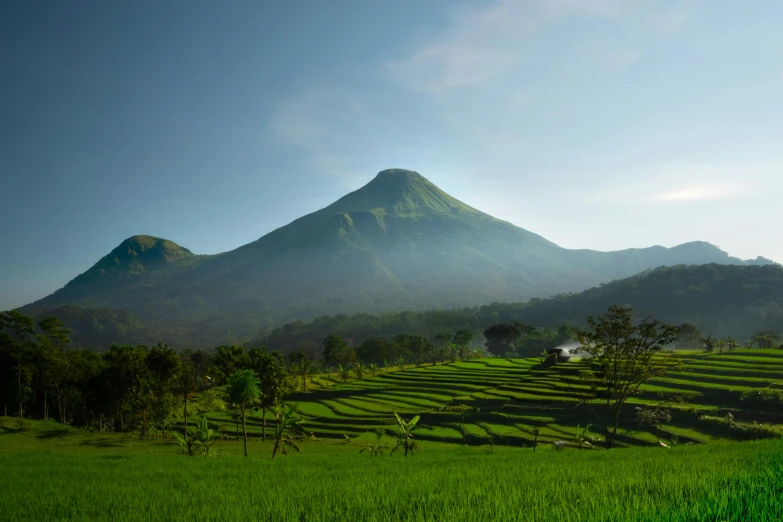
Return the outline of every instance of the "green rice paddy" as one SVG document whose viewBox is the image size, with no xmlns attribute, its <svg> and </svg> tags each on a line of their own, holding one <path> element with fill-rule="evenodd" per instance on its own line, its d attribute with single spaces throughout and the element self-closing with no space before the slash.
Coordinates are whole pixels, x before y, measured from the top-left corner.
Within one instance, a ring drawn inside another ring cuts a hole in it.
<svg viewBox="0 0 783 522">
<path fill-rule="evenodd" d="M 53 422 L 0 420 L 0 520 L 193 520 L 422 521 L 426 520 L 699 521 L 783 521 L 783 440 L 773 436 L 782 432 L 783 414 L 779 407 L 751 408 L 739 398 L 742 391 L 779 386 L 783 379 L 783 353 L 779 350 L 739 350 L 728 354 L 684 353 L 682 368 L 647 383 L 629 405 L 618 438 L 621 450 L 579 450 L 573 441 L 577 426 L 598 425 L 590 405 L 579 401 L 584 388 L 575 377 L 580 365 L 575 361 L 544 368 L 538 360 L 481 359 L 441 365 L 387 369 L 374 376 L 340 382 L 332 375 L 316 376 L 318 388 L 289 396 L 316 439 L 302 442 L 302 451 L 271 461 L 271 443 L 260 441 L 261 415 L 255 412 L 248 420 L 250 458 L 244 458 L 229 411 L 208 412 L 209 422 L 224 433 L 214 458 L 182 457 L 173 441 L 141 440 L 129 434 L 99 434 L 65 428 Z M 358 449 L 381 433 L 383 442 L 393 446 L 394 411 L 406 418 L 421 414 L 421 427 L 414 433 L 421 450 L 415 455 L 369 458 Z M 660 436 L 671 448 L 659 448 L 655 430 L 634 423 L 634 406 L 659 406 L 665 397 L 681 393 L 693 394 L 685 404 L 666 403 L 673 419 L 661 427 Z M 718 420 L 730 412 L 738 423 L 767 425 L 766 440 L 732 441 L 759 438 L 757 431 L 735 433 Z M 555 451 L 552 441 L 564 441 L 573 447 Z M 594 426 L 589 432 L 601 445 L 601 432 Z M 534 452 L 535 429 L 540 443 Z"/>
</svg>

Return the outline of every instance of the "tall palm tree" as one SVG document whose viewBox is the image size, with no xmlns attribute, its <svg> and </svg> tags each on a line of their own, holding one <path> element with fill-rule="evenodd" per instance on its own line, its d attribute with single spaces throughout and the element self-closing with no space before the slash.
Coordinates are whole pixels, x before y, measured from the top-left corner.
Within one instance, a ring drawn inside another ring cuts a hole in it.
<svg viewBox="0 0 783 522">
<path fill-rule="evenodd" d="M 260 382 L 252 370 L 240 370 L 229 376 L 227 394 L 230 402 L 234 404 L 238 405 L 241 414 L 244 444 L 244 454 L 247 458 L 247 454 L 246 408 L 253 402 L 259 399 L 260 395 Z"/>
</svg>

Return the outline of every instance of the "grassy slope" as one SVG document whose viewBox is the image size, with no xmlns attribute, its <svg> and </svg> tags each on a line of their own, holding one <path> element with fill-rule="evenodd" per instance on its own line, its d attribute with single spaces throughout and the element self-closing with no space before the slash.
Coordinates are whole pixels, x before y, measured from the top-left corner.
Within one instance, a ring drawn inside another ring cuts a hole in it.
<svg viewBox="0 0 783 522">
<path fill-rule="evenodd" d="M 335 375 L 313 378 L 314 391 L 296 394 L 289 399 L 307 419 L 309 429 L 321 437 L 341 437 L 345 434 L 364 436 L 378 429 L 391 433 L 394 428 L 393 411 L 408 416 L 421 414 L 423 425 L 417 436 L 423 441 L 464 443 L 475 445 L 488 444 L 491 436 L 494 444 L 532 446 L 534 426 L 541 430 L 539 441 L 572 440 L 577 425 L 598 424 L 589 405 L 579 405 L 579 392 L 585 389 L 574 377 L 580 366 L 575 361 L 543 370 L 536 359 L 515 360 L 481 359 L 434 366 L 408 367 L 402 371 L 391 368 L 374 377 L 340 383 Z M 703 415 L 722 416 L 730 411 L 738 422 L 751 423 L 755 421 L 766 424 L 783 434 L 783 412 L 750 410 L 739 398 L 740 392 L 769 386 L 783 381 L 783 350 L 743 350 L 715 356 L 691 352 L 682 353 L 683 365 L 679 371 L 652 380 L 642 387 L 640 395 L 630 398 L 625 423 L 621 426 L 619 442 L 624 445 L 655 445 L 657 440 L 653 430 L 633 423 L 633 406 L 658 406 L 664 400 L 661 395 L 691 393 L 696 395 L 687 405 L 667 405 L 673 412 L 673 420 L 660 431 L 665 441 L 676 435 L 684 441 L 705 442 L 717 439 L 747 437 L 724 426 L 698 420 Z M 475 408 L 467 413 L 443 411 L 443 407 L 465 404 Z M 214 422 L 228 422 L 227 413 L 214 413 Z M 259 421 L 251 418 L 250 424 L 253 434 L 258 430 Z M 595 427 L 591 434 L 601 440 Z"/>
<path fill-rule="evenodd" d="M 0 520 L 306 520 L 310 521 L 465 520 L 563 520 L 769 521 L 783 518 L 783 446 L 777 441 L 681 446 L 667 451 L 655 448 L 640 448 L 611 452 L 557 452 L 548 447 L 536 452 L 512 448 L 474 448 L 451 445 L 431 445 L 414 458 L 367 458 L 351 446 L 324 442 L 304 442 L 302 453 L 270 461 L 270 443 L 252 442 L 248 459 L 242 457 L 239 443 L 224 442 L 219 459 L 178 457 L 172 444 L 140 442 L 126 436 L 76 433 L 62 434 L 54 424 L 33 423 L 27 433 L 0 429 Z"/>
</svg>

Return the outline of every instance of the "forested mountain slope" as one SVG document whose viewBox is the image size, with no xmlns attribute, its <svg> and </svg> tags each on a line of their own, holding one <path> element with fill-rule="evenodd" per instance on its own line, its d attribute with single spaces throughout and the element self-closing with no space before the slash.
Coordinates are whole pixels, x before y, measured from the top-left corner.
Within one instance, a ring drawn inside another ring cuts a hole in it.
<svg viewBox="0 0 783 522">
<path fill-rule="evenodd" d="M 202 347 L 224 342 L 247 340 L 288 321 L 338 313 L 433 309 L 518 301 L 577 291 L 663 265 L 716 263 L 725 264 L 747 264 L 708 243 L 694 242 L 671 248 L 657 247 L 609 252 L 564 249 L 538 235 L 481 212 L 453 198 L 415 172 L 391 168 L 378 174 L 371 182 L 325 208 L 301 218 L 235 250 L 214 256 L 199 256 L 170 241 L 148 236 L 135 236 L 124 241 L 98 263 L 53 294 L 21 310 L 36 316 L 64 306 L 127 312 L 146 325 L 190 347 Z M 751 263 L 767 263 L 761 258 Z"/>
</svg>

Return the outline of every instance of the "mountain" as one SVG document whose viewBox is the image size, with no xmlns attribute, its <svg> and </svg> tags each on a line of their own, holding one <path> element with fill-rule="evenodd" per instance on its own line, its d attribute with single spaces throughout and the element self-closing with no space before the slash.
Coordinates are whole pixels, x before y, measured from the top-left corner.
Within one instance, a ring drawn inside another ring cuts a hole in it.
<svg viewBox="0 0 783 522">
<path fill-rule="evenodd" d="M 268 335 L 251 343 L 286 352 L 302 344 L 321 346 L 323 339 L 332 332 L 358 344 L 369 338 L 378 337 L 389 340 L 399 333 L 418 334 L 430 338 L 441 332 L 453 333 L 463 329 L 473 331 L 477 345 L 483 343 L 483 330 L 496 322 L 509 323 L 518 322 L 552 329 L 561 325 L 586 326 L 586 317 L 602 315 L 612 304 L 633 306 L 638 318 L 652 317 L 670 324 L 693 323 L 705 333 L 720 337 L 732 336 L 742 341 L 761 331 L 783 332 L 783 267 L 777 265 L 759 266 L 711 265 L 661 267 L 577 293 L 519 303 L 496 303 L 481 306 L 429 311 L 409 311 L 373 315 L 364 313 L 323 317 L 306 323 L 289 323 L 276 328 Z"/>
<path fill-rule="evenodd" d="M 672 248 L 656 247 L 609 252 L 564 249 L 538 235 L 491 216 L 454 199 L 416 172 L 394 169 L 381 171 L 371 182 L 321 210 L 302 217 L 238 249 L 214 256 L 198 256 L 170 241 L 141 235 L 128 239 L 84 273 L 53 294 L 22 309 L 36 315 L 64 306 L 127 311 L 152 328 L 179 331 L 184 344 L 206 346 L 231 340 L 241 341 L 292 319 L 306 319 L 327 314 L 366 311 L 443 308 L 501 301 L 506 302 L 578 291 L 662 265 L 718 263 L 745 264 L 709 243 L 694 242 Z"/>
</svg>

